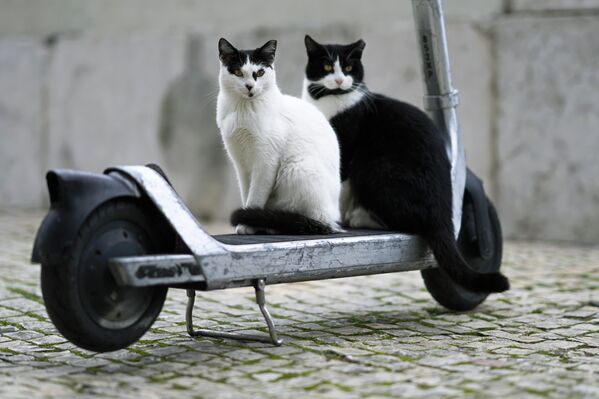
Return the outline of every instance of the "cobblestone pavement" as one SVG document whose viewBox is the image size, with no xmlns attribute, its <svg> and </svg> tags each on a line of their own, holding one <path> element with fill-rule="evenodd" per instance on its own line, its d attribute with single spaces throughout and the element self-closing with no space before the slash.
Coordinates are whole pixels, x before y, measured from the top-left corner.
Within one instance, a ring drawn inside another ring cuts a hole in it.
<svg viewBox="0 0 599 399">
<path fill-rule="evenodd" d="M 245 344 L 224 340 L 192 339 L 185 334 L 184 311 L 186 298 L 183 291 L 171 290 L 159 319 L 141 341 L 127 349 L 101 355 L 81 350 L 64 340 L 49 321 L 40 296 L 39 267 L 28 263 L 34 233 L 42 215 L 38 212 L 0 212 L 0 398 L 40 397 L 211 398 L 361 398 L 416 397 L 599 398 L 599 248 L 566 247 L 552 244 L 511 242 L 506 244 L 503 271 L 511 277 L 513 289 L 505 294 L 492 296 L 474 312 L 450 313 L 436 304 L 423 287 L 419 274 L 413 272 L 267 287 L 267 299 L 286 344 L 277 348 L 264 344 Z M 196 306 L 196 324 L 238 330 L 262 328 L 250 288 L 200 293 Z"/>
</svg>

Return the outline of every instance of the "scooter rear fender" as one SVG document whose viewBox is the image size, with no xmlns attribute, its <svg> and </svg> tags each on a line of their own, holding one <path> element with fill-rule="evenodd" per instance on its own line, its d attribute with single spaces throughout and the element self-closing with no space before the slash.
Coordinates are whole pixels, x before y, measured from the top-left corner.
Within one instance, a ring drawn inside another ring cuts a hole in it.
<svg viewBox="0 0 599 399">
<path fill-rule="evenodd" d="M 47 172 L 46 177 L 50 202 L 50 208 L 37 233 L 32 253 L 32 262 L 47 265 L 57 265 L 63 263 L 70 252 L 77 234 L 81 226 L 94 209 L 106 202 L 113 199 L 125 197 L 139 198 L 141 194 L 136 186 L 117 174 L 105 174 L 93 173 L 70 170 L 55 169 Z"/>
</svg>

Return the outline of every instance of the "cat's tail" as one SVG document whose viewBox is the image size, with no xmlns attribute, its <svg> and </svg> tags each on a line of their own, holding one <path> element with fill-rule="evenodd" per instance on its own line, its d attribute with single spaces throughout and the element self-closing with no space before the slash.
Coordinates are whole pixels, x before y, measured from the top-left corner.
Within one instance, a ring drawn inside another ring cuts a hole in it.
<svg viewBox="0 0 599 399">
<path fill-rule="evenodd" d="M 331 234 L 337 231 L 333 226 L 307 217 L 298 213 L 288 211 L 257 208 L 242 208 L 233 212 L 231 216 L 231 224 L 234 226 L 241 224 L 249 226 L 261 231 L 274 231 L 278 234 L 293 235 Z"/>
<path fill-rule="evenodd" d="M 441 269 L 445 271 L 452 280 L 468 290 L 474 292 L 480 292 L 489 293 L 506 291 L 510 288 L 508 279 L 502 274 L 498 272 L 484 273 L 477 272 L 469 266 L 461 255 L 459 251 L 451 228 L 441 228 L 429 234 L 428 241 L 435 258 Z"/>
</svg>

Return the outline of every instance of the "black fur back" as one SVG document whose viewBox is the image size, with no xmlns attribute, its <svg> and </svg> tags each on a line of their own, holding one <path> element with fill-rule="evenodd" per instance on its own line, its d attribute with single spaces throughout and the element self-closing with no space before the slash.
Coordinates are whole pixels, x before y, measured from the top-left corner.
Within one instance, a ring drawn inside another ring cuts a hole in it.
<svg viewBox="0 0 599 399">
<path fill-rule="evenodd" d="M 343 180 L 350 179 L 353 194 L 364 207 L 372 211 L 391 229 L 424 236 L 428 241 L 437 261 L 453 280 L 471 291 L 492 292 L 501 292 L 509 289 L 509 283 L 501 273 L 483 274 L 474 272 L 462 258 L 456 246 L 452 221 L 452 192 L 450 176 L 450 166 L 442 136 L 430 118 L 416 107 L 381 95 L 370 94 L 355 106 L 334 117 L 331 122 L 339 137 L 342 154 L 341 176 Z"/>
<path fill-rule="evenodd" d="M 308 80 L 315 81 L 325 75 L 322 69 L 322 58 L 339 59 L 342 64 L 352 64 L 356 74 L 349 73 L 354 79 L 354 86 L 366 94 L 361 101 L 332 118 L 331 123 L 339 139 L 341 151 L 341 175 L 343 181 L 349 179 L 353 196 L 361 206 L 371 211 L 391 229 L 426 237 L 438 263 L 455 282 L 472 291 L 487 292 L 500 292 L 509 289 L 508 279 L 499 273 L 480 274 L 470 268 L 460 254 L 456 245 L 452 220 L 452 191 L 449 162 L 445 148 L 444 139 L 434 123 L 424 112 L 409 104 L 382 95 L 369 92 L 362 81 L 363 73 L 362 63 L 351 48 L 361 42 L 349 46 L 321 45 L 306 37 L 309 59 L 306 71 Z M 362 42 L 359 53 L 364 47 Z"/>
<path fill-rule="evenodd" d="M 256 228 L 260 232 L 266 232 L 270 230 L 275 230 L 278 234 L 291 235 L 330 234 L 334 233 L 332 227 L 328 225 L 300 214 L 288 211 L 263 209 L 259 208 L 242 208 L 233 212 L 231 216 L 231 224 L 234 226 L 242 224 Z"/>
</svg>

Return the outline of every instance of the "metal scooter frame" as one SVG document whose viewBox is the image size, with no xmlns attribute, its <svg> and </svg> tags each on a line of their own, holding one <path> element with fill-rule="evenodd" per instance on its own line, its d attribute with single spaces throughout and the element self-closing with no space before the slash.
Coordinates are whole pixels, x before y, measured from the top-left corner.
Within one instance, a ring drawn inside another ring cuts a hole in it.
<svg viewBox="0 0 599 399">
<path fill-rule="evenodd" d="M 440 130 L 445 133 L 448 156 L 451 162 L 453 217 L 454 230 L 456 239 L 460 231 L 462 212 L 462 206 L 466 180 L 466 164 L 464 146 L 460 135 L 456 108 L 459 103 L 458 91 L 453 87 L 452 82 L 442 5 L 442 0 L 412 0 L 413 11 L 420 49 L 421 63 L 425 86 L 424 106 Z"/>
<path fill-rule="evenodd" d="M 190 251 L 190 255 L 158 255 L 117 258 L 110 260 L 110 268 L 118 284 L 138 287 L 164 285 L 187 289 L 188 301 L 186 316 L 187 330 L 190 335 L 268 342 L 279 346 L 283 341 L 277 336 L 274 323 L 266 306 L 264 289 L 266 284 L 284 283 L 424 269 L 437 266 L 425 242 L 420 237 L 389 232 L 345 237 L 335 235 L 269 243 L 230 245 L 218 241 L 203 229 L 166 180 L 154 170 L 139 166 L 109 168 L 108 173 L 147 195 L 169 222 Z M 412 0 L 420 50 L 425 87 L 424 105 L 446 138 L 446 147 L 452 167 L 451 174 L 453 193 L 453 222 L 457 238 L 460 228 L 466 173 L 464 150 L 459 132 L 455 108 L 458 104 L 457 91 L 452 87 L 441 0 Z M 252 285 L 256 292 L 256 300 L 268 326 L 269 336 L 244 335 L 236 333 L 194 329 L 192 317 L 196 289 L 211 290 Z"/>
<path fill-rule="evenodd" d="M 256 294 L 256 301 L 267 324 L 269 335 L 268 337 L 259 335 L 242 334 L 229 332 L 202 329 L 198 330 L 194 330 L 192 317 L 195 298 L 195 290 L 191 289 L 187 289 L 188 302 L 186 310 L 186 322 L 188 334 L 193 337 L 198 336 L 221 338 L 271 343 L 276 346 L 280 346 L 283 341 L 277 334 L 274 322 L 266 306 L 265 297 L 265 279 L 258 279 L 254 286 Z"/>
<path fill-rule="evenodd" d="M 154 170 L 143 166 L 124 166 L 106 170 L 109 175 L 139 187 L 175 229 L 180 239 L 192 251 L 191 255 L 175 254 L 139 256 L 114 258 L 109 261 L 109 266 L 117 284 L 132 287 L 169 286 L 188 289 L 187 330 L 190 335 L 216 337 L 266 342 L 280 345 L 282 341 L 278 339 L 273 321 L 266 307 L 264 287 L 268 284 L 284 283 L 424 269 L 437 266 L 424 240 L 417 236 L 389 232 L 349 237 L 332 235 L 317 237 L 306 236 L 307 239 L 257 244 L 231 245 L 220 242 L 203 229 L 167 181 Z M 255 287 L 257 301 L 268 326 L 270 338 L 204 330 L 195 330 L 192 323 L 192 314 L 196 289 L 211 290 L 249 286 Z"/>
</svg>

